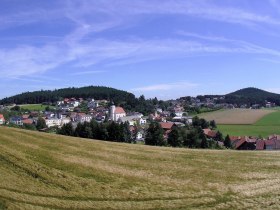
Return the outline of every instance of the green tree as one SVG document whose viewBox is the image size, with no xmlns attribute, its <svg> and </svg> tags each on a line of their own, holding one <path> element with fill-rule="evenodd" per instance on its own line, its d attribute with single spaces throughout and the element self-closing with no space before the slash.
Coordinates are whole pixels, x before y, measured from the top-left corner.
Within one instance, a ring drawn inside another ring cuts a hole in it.
<svg viewBox="0 0 280 210">
<path fill-rule="evenodd" d="M 12 111 L 17 111 L 18 113 L 21 109 L 21 107 L 17 105 L 11 108 Z"/>
<path fill-rule="evenodd" d="M 158 122 L 152 122 L 147 130 L 145 141 L 145 144 L 148 145 L 161 146 L 165 145 L 164 139 L 163 135 L 164 131 Z"/>
<path fill-rule="evenodd" d="M 74 132 L 72 123 L 71 122 L 66 124 L 65 124 L 59 129 L 58 129 L 57 133 L 63 135 L 70 136 L 74 136 Z"/>
<path fill-rule="evenodd" d="M 50 107 L 48 105 L 45 109 L 45 111 L 48 111 L 46 112 L 51 111 Z"/>
<path fill-rule="evenodd" d="M 215 140 L 218 141 L 223 142 L 224 141 L 223 136 L 223 135 L 219 130 L 216 135 Z"/>
<path fill-rule="evenodd" d="M 122 142 L 131 143 L 132 141 L 132 134 L 130 130 L 130 127 L 128 122 L 124 122 L 126 123 L 121 124 L 122 136 Z"/>
<path fill-rule="evenodd" d="M 233 148 L 232 147 L 232 145 L 229 135 L 227 135 L 224 142 L 224 146 L 229 149 Z"/>
<path fill-rule="evenodd" d="M 37 123 L 36 127 L 37 129 L 38 130 L 43 129 L 47 127 L 46 122 L 42 117 L 39 117 Z"/>
<path fill-rule="evenodd" d="M 182 147 L 182 143 L 183 143 L 181 138 L 180 137 L 179 129 L 175 127 L 171 132 L 168 137 L 168 145 L 172 146 L 173 147 Z"/>
<path fill-rule="evenodd" d="M 206 137 L 205 136 L 204 134 L 202 137 L 201 144 L 201 148 L 205 149 L 208 148 L 209 148 L 209 143 Z"/>
<path fill-rule="evenodd" d="M 215 120 L 211 120 L 213 121 L 210 121 L 210 125 L 212 129 L 216 129 L 217 127 Z"/>
</svg>

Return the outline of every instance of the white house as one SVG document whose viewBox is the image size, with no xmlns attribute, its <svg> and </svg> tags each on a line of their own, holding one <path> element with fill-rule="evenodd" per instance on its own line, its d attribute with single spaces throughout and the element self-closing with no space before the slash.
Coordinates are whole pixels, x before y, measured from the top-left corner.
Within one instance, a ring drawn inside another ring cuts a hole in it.
<svg viewBox="0 0 280 210">
<path fill-rule="evenodd" d="M 183 117 L 184 113 L 185 112 L 178 111 L 180 112 L 175 112 L 175 115 L 178 117 Z"/>
<path fill-rule="evenodd" d="M 6 124 L 5 123 L 5 119 L 3 115 L 1 113 L 0 116 L 0 125 Z"/>
<path fill-rule="evenodd" d="M 78 113 L 75 118 L 75 121 L 78 122 L 82 123 L 86 122 L 90 122 L 91 121 L 93 117 L 90 115 L 88 115 L 84 113 Z"/>
<path fill-rule="evenodd" d="M 71 122 L 71 119 L 67 117 L 68 118 L 62 118 L 61 121 L 61 125 L 63 125 L 67 124 Z"/>
<path fill-rule="evenodd" d="M 117 107 L 114 105 L 113 104 L 110 108 L 110 119 L 114 121 L 118 121 L 120 118 L 125 117 L 126 117 L 126 113 L 122 107 Z"/>
<path fill-rule="evenodd" d="M 93 99 L 89 101 L 88 104 L 88 108 L 92 108 L 93 109 L 99 107 L 99 103 Z"/>
<path fill-rule="evenodd" d="M 15 124 L 21 126 L 23 125 L 22 118 L 23 117 L 11 117 L 10 119 L 10 123 Z"/>
<path fill-rule="evenodd" d="M 131 126 L 134 126 L 138 124 L 140 125 L 144 125 L 148 122 L 146 121 L 148 120 L 144 119 L 138 115 L 133 115 L 135 116 L 128 116 L 119 118 L 118 122 L 119 121 L 125 123 L 125 122 L 129 122 L 130 127 Z"/>
<path fill-rule="evenodd" d="M 76 101 L 71 101 L 70 104 L 74 107 L 78 107 L 80 105 L 80 101 L 74 100 Z"/>
<path fill-rule="evenodd" d="M 54 118 L 46 118 L 45 121 L 48 128 L 56 126 L 59 126 L 57 127 L 61 126 L 62 122 L 62 120 L 58 118 L 52 117 Z"/>
<path fill-rule="evenodd" d="M 139 120 L 139 124 L 142 125 L 146 125 L 147 124 L 147 120 L 143 118 L 140 118 Z"/>
</svg>

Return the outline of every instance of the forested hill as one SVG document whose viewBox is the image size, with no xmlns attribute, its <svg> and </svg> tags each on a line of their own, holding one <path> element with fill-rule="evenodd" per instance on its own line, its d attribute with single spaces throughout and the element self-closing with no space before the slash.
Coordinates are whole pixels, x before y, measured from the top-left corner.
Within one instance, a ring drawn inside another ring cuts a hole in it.
<svg viewBox="0 0 280 210">
<path fill-rule="evenodd" d="M 278 105 L 280 105 L 280 94 L 277 94 L 265 91 L 260 89 L 254 88 L 245 88 L 232 93 L 226 95 L 225 98 L 227 103 L 246 104 L 259 104 L 264 105 L 265 101 L 267 101 L 275 103 Z"/>
<path fill-rule="evenodd" d="M 13 103 L 20 104 L 36 104 L 46 102 L 55 102 L 64 98 L 93 98 L 97 100 L 105 99 L 113 101 L 117 104 L 123 103 L 124 102 L 132 106 L 136 99 L 134 94 L 125 91 L 119 90 L 112 88 L 100 86 L 87 86 L 89 87 L 73 88 L 75 87 L 69 88 L 59 89 L 51 91 L 52 90 L 44 90 L 32 92 L 27 92 L 10 97 L 0 100 L 0 104 L 9 104 Z"/>
</svg>

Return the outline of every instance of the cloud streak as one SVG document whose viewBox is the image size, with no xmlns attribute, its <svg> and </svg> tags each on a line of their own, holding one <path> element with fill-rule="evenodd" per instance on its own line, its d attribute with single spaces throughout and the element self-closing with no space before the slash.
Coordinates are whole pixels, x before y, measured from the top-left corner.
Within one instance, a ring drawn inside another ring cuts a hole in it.
<svg viewBox="0 0 280 210">
<path fill-rule="evenodd" d="M 199 86 L 199 84 L 192 83 L 188 82 L 174 82 L 176 83 L 159 84 L 147 86 L 131 89 L 131 91 L 138 92 L 143 92 L 160 91 L 167 91 L 174 90 L 187 89 L 191 89 Z"/>
</svg>

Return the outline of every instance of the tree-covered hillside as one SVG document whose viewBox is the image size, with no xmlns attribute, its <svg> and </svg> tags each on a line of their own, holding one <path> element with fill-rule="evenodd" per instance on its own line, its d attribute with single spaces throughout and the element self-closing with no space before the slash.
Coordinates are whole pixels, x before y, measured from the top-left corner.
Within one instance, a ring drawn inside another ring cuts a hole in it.
<svg viewBox="0 0 280 210">
<path fill-rule="evenodd" d="M 20 104 L 36 104 L 46 102 L 55 102 L 64 98 L 93 98 L 97 100 L 105 99 L 111 101 L 113 101 L 118 104 L 125 102 L 131 105 L 135 102 L 135 96 L 131 93 L 124 91 L 118 90 L 113 88 L 98 86 L 87 86 L 89 87 L 73 88 L 75 87 L 69 88 L 59 89 L 51 91 L 52 90 L 44 90 L 32 92 L 27 92 L 10 97 L 2 99 L 0 102 L 0 104 L 9 104 L 13 103 Z"/>
<path fill-rule="evenodd" d="M 243 104 L 256 104 L 265 105 L 265 101 L 267 101 L 275 103 L 278 105 L 280 105 L 280 95 L 255 88 L 245 88 L 232 93 L 226 95 L 225 98 L 226 102 L 229 103 L 235 103 L 240 105 Z"/>
</svg>

